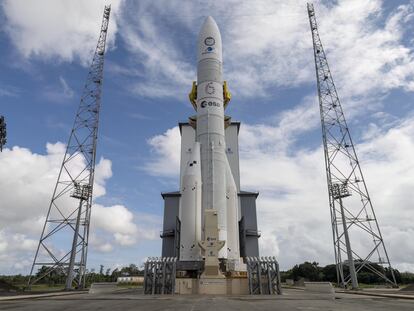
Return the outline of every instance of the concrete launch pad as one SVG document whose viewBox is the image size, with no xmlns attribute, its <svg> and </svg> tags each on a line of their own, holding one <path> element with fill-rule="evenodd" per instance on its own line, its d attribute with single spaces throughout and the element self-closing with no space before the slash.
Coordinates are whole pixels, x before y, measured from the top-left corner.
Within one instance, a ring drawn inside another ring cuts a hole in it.
<svg viewBox="0 0 414 311">
<path fill-rule="evenodd" d="M 0 301 L 0 310 L 109 310 L 144 310 L 148 311 L 163 310 L 203 311 L 232 310 L 273 310 L 288 311 L 297 310 L 309 310 L 374 311 L 398 311 L 413 310 L 414 300 L 400 299 L 336 293 L 336 299 L 328 299 L 326 295 L 310 293 L 300 290 L 284 289 L 283 295 L 241 296 L 216 296 L 194 295 L 156 296 L 144 295 L 141 290 L 122 290 L 114 293 L 96 294 L 79 294 L 75 295 L 21 300 L 15 301 Z"/>
</svg>

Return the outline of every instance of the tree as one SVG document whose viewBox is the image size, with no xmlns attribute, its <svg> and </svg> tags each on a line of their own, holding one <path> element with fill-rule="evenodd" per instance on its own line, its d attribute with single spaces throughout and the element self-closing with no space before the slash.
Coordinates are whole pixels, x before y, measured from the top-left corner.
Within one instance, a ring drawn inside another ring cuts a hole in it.
<svg viewBox="0 0 414 311">
<path fill-rule="evenodd" d="M 337 282 L 337 273 L 336 266 L 335 264 L 331 264 L 322 268 L 322 272 L 323 276 L 322 279 L 325 281 L 327 281 L 335 283 Z"/>
<path fill-rule="evenodd" d="M 291 275 L 295 281 L 299 280 L 300 278 L 304 278 L 311 281 L 320 281 L 323 277 L 323 275 L 320 267 L 318 267 L 318 263 L 316 262 L 311 263 L 309 262 L 305 262 L 299 265 L 296 265 L 292 268 Z"/>
</svg>

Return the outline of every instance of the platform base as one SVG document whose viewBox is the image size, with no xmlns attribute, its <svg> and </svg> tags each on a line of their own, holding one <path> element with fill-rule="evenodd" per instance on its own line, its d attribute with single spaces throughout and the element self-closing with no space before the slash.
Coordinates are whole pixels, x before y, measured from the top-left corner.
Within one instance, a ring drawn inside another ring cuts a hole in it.
<svg viewBox="0 0 414 311">
<path fill-rule="evenodd" d="M 189 278 L 176 278 L 175 294 L 191 294 L 214 295 L 249 295 L 248 282 L 247 278 L 242 278 L 238 277 L 234 278 L 230 277 L 226 278 L 217 278 L 203 277 L 199 279 Z"/>
</svg>

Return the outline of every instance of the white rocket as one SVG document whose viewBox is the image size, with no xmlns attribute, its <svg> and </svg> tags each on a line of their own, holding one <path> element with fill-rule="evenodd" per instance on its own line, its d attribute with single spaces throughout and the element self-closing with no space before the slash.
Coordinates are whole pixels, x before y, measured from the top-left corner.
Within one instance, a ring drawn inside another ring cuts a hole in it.
<svg viewBox="0 0 414 311">
<path fill-rule="evenodd" d="M 196 93 L 193 85 L 193 105 L 197 112 L 196 123 L 196 141 L 190 153 L 181 183 L 180 218 L 181 222 L 180 243 L 180 260 L 186 261 L 202 259 L 198 243 L 204 236 L 204 210 L 213 208 L 218 214 L 218 226 L 219 240 L 226 241 L 225 245 L 219 252 L 219 258 L 239 260 L 240 256 L 238 223 L 239 219 L 237 189 L 226 155 L 225 130 L 225 120 L 224 116 L 226 87 L 222 77 L 222 44 L 220 32 L 216 23 L 212 17 L 207 17 L 201 29 L 198 39 L 198 60 Z"/>
</svg>

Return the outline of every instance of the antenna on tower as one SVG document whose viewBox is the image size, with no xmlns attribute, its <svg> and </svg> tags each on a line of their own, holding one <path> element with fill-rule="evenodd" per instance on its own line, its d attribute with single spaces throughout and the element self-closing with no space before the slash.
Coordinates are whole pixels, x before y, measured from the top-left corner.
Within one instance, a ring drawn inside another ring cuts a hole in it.
<svg viewBox="0 0 414 311">
<path fill-rule="evenodd" d="M 308 3 L 307 7 L 312 35 L 322 130 L 331 219 L 338 285 L 346 288 L 350 282 L 352 288 L 358 288 L 357 274 L 364 269 L 374 273 L 383 280 L 397 287 L 393 270 L 386 250 L 378 223 L 349 130 L 328 64 L 326 56 L 319 36 L 313 4 Z"/>
<path fill-rule="evenodd" d="M 104 55 L 111 7 L 105 5 L 100 34 L 81 98 L 80 103 L 70 135 L 66 150 L 52 197 L 32 266 L 28 283 L 28 287 L 46 277 L 56 273 L 66 276 L 66 289 L 72 289 L 73 284 L 78 288 L 85 288 L 85 279 L 90 221 L 96 156 L 96 149 L 103 77 Z M 38 272 L 34 271 L 35 267 L 41 268 Z M 66 249 L 61 248 L 66 245 Z"/>
</svg>

